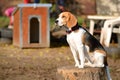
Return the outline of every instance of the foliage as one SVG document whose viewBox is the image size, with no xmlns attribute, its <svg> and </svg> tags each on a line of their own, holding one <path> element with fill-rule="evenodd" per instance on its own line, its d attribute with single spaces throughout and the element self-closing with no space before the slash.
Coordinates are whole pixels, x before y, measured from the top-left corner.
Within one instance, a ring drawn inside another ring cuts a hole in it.
<svg viewBox="0 0 120 80">
<path fill-rule="evenodd" d="M 50 18 L 50 24 L 51 26 L 54 25 L 55 21 L 55 18 Z"/>
<path fill-rule="evenodd" d="M 4 27 L 8 26 L 9 22 L 9 18 L 4 16 L 0 16 L 0 28 L 3 27 Z M 50 25 L 51 29 L 53 25 L 54 27 L 55 18 L 50 18 Z M 77 17 L 79 25 L 80 24 L 81 25 L 83 23 L 84 19 L 80 17 Z"/>
<path fill-rule="evenodd" d="M 79 23 L 81 26 L 84 21 L 84 19 L 80 17 L 77 17 L 78 21 L 78 25 Z"/>
<path fill-rule="evenodd" d="M 0 16 L 0 28 L 3 27 L 4 27 L 8 26 L 9 22 L 9 18 L 8 18 L 4 16 Z"/>
</svg>

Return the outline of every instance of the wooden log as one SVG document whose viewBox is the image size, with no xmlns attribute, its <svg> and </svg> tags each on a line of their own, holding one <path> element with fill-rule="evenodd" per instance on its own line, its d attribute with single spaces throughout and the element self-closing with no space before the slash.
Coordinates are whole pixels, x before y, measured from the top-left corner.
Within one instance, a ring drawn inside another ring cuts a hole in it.
<svg viewBox="0 0 120 80">
<path fill-rule="evenodd" d="M 58 68 L 57 71 L 57 80 L 107 80 L 106 73 L 104 68 L 84 68 L 82 69 L 76 68 L 73 66 L 65 66 L 67 67 Z"/>
</svg>

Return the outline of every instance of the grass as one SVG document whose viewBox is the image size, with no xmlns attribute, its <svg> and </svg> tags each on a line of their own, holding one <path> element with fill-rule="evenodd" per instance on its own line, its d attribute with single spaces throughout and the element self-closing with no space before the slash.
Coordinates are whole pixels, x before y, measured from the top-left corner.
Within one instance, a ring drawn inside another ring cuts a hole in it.
<svg viewBox="0 0 120 80">
<path fill-rule="evenodd" d="M 4 16 L 0 16 L 0 28 L 5 27 L 9 24 L 9 18 Z"/>
</svg>

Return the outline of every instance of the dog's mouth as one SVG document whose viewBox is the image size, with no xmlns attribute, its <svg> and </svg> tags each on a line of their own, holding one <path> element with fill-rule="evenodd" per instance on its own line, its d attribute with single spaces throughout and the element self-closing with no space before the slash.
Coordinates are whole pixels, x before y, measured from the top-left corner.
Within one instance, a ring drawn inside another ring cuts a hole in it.
<svg viewBox="0 0 120 80">
<path fill-rule="evenodd" d="M 58 27 L 59 26 L 59 28 L 64 29 L 62 30 L 68 31 L 69 29 L 65 24 L 61 25 L 59 25 L 59 22 L 57 19 L 55 22 L 55 26 L 57 26 Z"/>
<path fill-rule="evenodd" d="M 60 27 L 67 31 L 70 29 L 65 25 L 64 25 Z"/>
<path fill-rule="evenodd" d="M 56 23 L 55 22 L 55 26 L 60 28 L 66 31 L 70 30 L 69 29 L 66 25 L 62 25 L 60 26 Z"/>
</svg>

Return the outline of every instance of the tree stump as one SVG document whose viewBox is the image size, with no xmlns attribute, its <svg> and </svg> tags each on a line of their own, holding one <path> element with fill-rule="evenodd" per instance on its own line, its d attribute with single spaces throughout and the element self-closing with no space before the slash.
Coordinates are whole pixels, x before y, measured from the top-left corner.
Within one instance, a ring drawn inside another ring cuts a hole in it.
<svg viewBox="0 0 120 80">
<path fill-rule="evenodd" d="M 87 68 L 83 68 L 83 69 L 76 68 L 73 66 L 69 66 L 65 67 L 59 68 L 57 70 L 57 80 L 107 80 L 106 73 L 104 68 L 89 68 L 91 67 Z"/>
</svg>

